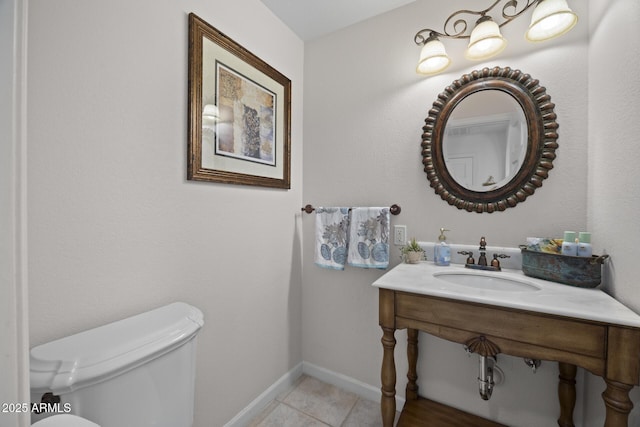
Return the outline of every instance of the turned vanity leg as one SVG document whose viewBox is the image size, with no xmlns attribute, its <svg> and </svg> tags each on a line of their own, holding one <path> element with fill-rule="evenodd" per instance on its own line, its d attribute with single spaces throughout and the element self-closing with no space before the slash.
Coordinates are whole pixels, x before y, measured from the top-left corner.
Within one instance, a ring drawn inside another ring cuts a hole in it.
<svg viewBox="0 0 640 427">
<path fill-rule="evenodd" d="M 384 427 L 393 427 L 395 417 L 396 407 L 395 395 L 396 373 L 394 354 L 394 350 L 396 342 L 394 336 L 395 328 L 390 328 L 382 327 L 383 331 L 383 336 L 381 340 L 383 347 L 383 358 L 381 376 L 382 387 L 381 408 L 383 424 Z"/>
<path fill-rule="evenodd" d="M 629 397 L 629 393 L 633 386 L 610 380 L 605 378 L 605 380 L 607 387 L 602 395 L 606 408 L 606 418 L 604 427 L 628 427 L 628 416 L 634 406 Z"/>
<path fill-rule="evenodd" d="M 407 333 L 408 337 L 407 344 L 408 370 L 407 376 L 408 380 L 406 387 L 406 400 L 416 400 L 418 397 L 417 372 L 418 346 L 418 330 L 414 329 L 407 329 Z"/>
<path fill-rule="evenodd" d="M 559 362 L 559 378 L 558 393 L 560 405 L 560 417 L 557 424 L 561 427 L 574 427 L 573 416 L 576 400 L 575 380 L 577 369 L 575 365 Z"/>
</svg>

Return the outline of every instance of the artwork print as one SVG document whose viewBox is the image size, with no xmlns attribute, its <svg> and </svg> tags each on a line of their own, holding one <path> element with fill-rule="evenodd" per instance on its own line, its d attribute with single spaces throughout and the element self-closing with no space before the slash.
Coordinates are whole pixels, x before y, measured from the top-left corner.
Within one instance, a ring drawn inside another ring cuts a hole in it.
<svg viewBox="0 0 640 427">
<path fill-rule="evenodd" d="M 216 135 L 215 150 L 216 154 L 269 165 L 275 165 L 275 113 L 276 95 L 218 61 L 216 65 L 216 102 L 218 109 L 219 119 L 216 124 Z"/>
<path fill-rule="evenodd" d="M 284 75 L 191 12 L 189 16 L 189 73 L 187 179 L 192 180 L 231 184 L 250 185 L 286 189 L 291 189 L 291 81 Z"/>
</svg>

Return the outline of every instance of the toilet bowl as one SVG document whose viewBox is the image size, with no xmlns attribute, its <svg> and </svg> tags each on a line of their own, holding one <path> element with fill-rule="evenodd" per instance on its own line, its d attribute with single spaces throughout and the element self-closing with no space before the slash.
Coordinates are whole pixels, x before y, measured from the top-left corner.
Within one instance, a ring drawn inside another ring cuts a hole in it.
<svg viewBox="0 0 640 427">
<path fill-rule="evenodd" d="M 46 418 L 33 424 L 32 423 L 32 427 L 100 427 L 99 425 L 80 417 L 74 415 L 66 414 L 60 414 L 62 415 L 57 415 Z"/>
</svg>

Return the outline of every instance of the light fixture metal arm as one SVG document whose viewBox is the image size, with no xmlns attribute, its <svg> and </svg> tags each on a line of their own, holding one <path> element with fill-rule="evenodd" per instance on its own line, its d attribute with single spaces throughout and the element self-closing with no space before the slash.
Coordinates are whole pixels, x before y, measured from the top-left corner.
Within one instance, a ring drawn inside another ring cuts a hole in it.
<svg viewBox="0 0 640 427">
<path fill-rule="evenodd" d="M 469 39 L 472 33 L 467 31 L 470 27 L 469 22 L 474 23 L 480 18 L 484 17 L 495 8 L 502 3 L 501 17 L 503 21 L 494 20 L 500 27 L 504 26 L 521 15 L 531 7 L 544 0 L 496 0 L 492 5 L 485 9 L 480 11 L 466 10 L 459 10 L 450 15 L 444 23 L 443 32 L 427 28 L 419 30 L 414 37 L 414 42 L 418 45 L 424 45 L 430 37 L 461 39 Z"/>
</svg>

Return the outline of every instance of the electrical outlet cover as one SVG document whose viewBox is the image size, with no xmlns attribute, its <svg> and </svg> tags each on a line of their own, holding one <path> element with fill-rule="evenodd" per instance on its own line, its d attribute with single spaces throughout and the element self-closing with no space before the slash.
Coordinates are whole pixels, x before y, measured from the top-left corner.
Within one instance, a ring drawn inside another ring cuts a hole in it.
<svg viewBox="0 0 640 427">
<path fill-rule="evenodd" d="M 406 243 L 406 235 L 407 229 L 405 225 L 395 225 L 394 228 L 394 235 L 393 242 L 394 240 L 394 245 L 405 245 Z"/>
</svg>

